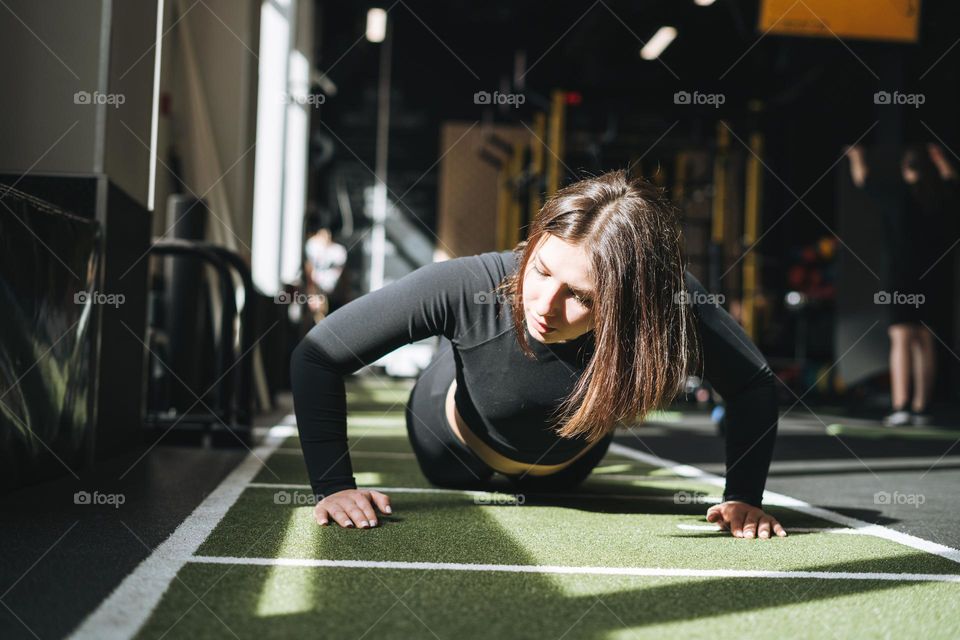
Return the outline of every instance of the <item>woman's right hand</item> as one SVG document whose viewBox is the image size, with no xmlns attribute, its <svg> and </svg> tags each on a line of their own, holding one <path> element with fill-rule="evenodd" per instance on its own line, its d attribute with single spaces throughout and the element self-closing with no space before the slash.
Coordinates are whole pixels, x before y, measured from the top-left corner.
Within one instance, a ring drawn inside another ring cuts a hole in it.
<svg viewBox="0 0 960 640">
<path fill-rule="evenodd" d="M 375 506 L 383 513 L 388 515 L 392 513 L 389 496 L 374 490 L 346 489 L 334 493 L 325 497 L 315 506 L 314 515 L 318 524 L 326 526 L 331 518 L 342 527 L 352 527 L 367 528 L 377 526 L 377 518 L 373 507 Z"/>
</svg>

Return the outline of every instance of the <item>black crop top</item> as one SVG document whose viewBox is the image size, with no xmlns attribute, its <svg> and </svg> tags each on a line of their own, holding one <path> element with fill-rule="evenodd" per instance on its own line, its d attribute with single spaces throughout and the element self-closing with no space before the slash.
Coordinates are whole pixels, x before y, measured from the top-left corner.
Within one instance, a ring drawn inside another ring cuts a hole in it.
<svg viewBox="0 0 960 640">
<path fill-rule="evenodd" d="M 564 343 L 546 345 L 527 335 L 537 360 L 525 357 L 515 338 L 511 307 L 492 293 L 504 277 L 518 268 L 513 250 L 456 258 L 427 265 L 334 311 L 311 329 L 292 354 L 291 379 L 299 436 L 312 489 L 318 498 L 356 486 L 348 451 L 346 431 L 347 406 L 343 378 L 403 345 L 441 334 L 452 342 L 456 364 L 456 405 L 466 424 L 493 449 L 514 460 L 548 465 L 568 460 L 588 444 L 584 438 L 561 439 L 549 427 L 549 417 L 574 388 L 594 349 L 594 331 Z M 705 288 L 687 271 L 685 283 L 691 296 L 703 352 L 703 376 L 726 401 L 726 500 L 740 500 L 760 506 L 777 431 L 778 413 L 773 374 L 765 359 L 740 326 L 722 307 L 707 301 Z"/>
</svg>

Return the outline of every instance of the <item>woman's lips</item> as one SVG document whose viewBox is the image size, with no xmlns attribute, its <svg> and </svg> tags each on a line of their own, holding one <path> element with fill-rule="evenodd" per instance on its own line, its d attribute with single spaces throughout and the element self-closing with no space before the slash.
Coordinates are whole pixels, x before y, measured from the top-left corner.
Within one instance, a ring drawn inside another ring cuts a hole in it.
<svg viewBox="0 0 960 640">
<path fill-rule="evenodd" d="M 545 332 L 554 330 L 554 328 L 547 326 L 535 318 L 537 317 L 533 317 L 534 322 L 537 327 L 541 332 Z"/>
</svg>

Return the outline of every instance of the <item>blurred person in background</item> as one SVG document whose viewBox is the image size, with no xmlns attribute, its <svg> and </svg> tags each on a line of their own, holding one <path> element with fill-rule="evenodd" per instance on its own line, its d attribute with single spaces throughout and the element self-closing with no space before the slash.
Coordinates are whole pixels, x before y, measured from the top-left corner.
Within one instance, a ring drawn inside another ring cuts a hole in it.
<svg viewBox="0 0 960 640">
<path fill-rule="evenodd" d="M 347 252 L 344 246 L 334 241 L 331 230 L 325 227 L 312 225 L 314 229 L 305 243 L 304 279 L 308 296 L 307 303 L 315 322 L 318 322 L 329 314 L 336 305 L 331 303 L 339 281 L 343 273 L 347 257 Z"/>
<path fill-rule="evenodd" d="M 864 190 L 883 212 L 885 253 L 889 258 L 886 278 L 876 300 L 891 306 L 887 332 L 890 338 L 891 412 L 882 419 L 885 426 L 927 425 L 932 422 L 931 405 L 936 372 L 935 339 L 937 329 L 945 327 L 951 302 L 951 266 L 953 262 L 948 256 L 957 235 L 957 174 L 937 144 L 909 145 L 903 152 L 900 163 L 900 180 L 885 180 L 868 166 L 863 148 L 855 145 L 847 150 L 854 185 Z M 911 378 L 913 385 L 912 399 L 910 395 Z"/>
</svg>

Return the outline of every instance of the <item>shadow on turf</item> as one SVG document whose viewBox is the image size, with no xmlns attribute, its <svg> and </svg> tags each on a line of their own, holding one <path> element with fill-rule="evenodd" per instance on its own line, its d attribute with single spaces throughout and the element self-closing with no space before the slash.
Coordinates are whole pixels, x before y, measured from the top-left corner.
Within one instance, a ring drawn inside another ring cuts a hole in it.
<svg viewBox="0 0 960 640">
<path fill-rule="evenodd" d="M 495 474 L 490 480 L 428 486 L 436 488 L 493 492 L 523 497 L 523 506 L 553 506 L 607 514 L 611 513 L 692 516 L 704 517 L 711 504 L 700 500 L 704 493 L 690 488 L 689 481 L 677 477 L 677 486 L 637 485 L 604 480 L 601 476 L 590 476 L 577 487 L 548 490 L 542 485 L 535 489 L 522 490 L 502 474 Z M 779 519 L 788 530 L 790 526 L 837 526 L 833 524 L 789 509 L 768 506 L 767 511 Z M 824 506 L 842 514 L 876 524 L 891 524 L 899 521 L 885 516 L 879 510 Z M 363 446 L 372 450 L 397 451 L 398 441 L 407 442 L 404 435 L 363 435 Z M 370 458 L 356 458 L 354 472 L 383 472 L 383 465 Z M 383 486 L 405 486 L 409 480 L 384 472 Z M 438 509 L 445 505 L 462 507 L 462 497 L 448 501 L 439 501 Z M 415 461 L 410 460 L 410 470 L 426 482 Z M 604 460 L 600 464 L 618 464 Z M 710 493 L 718 493 L 720 488 L 715 488 Z M 505 506 L 494 503 L 489 506 Z M 479 509 L 487 505 L 478 504 Z"/>
<path fill-rule="evenodd" d="M 672 534 L 668 537 L 675 538 L 706 539 L 724 538 L 731 535 L 728 531 L 702 531 L 700 532 L 692 532 Z M 814 535 L 833 535 L 818 532 L 804 531 L 800 532 L 790 531 L 789 526 L 784 525 L 788 533 L 788 537 Z"/>
<path fill-rule="evenodd" d="M 503 477 L 495 476 L 489 481 L 445 486 L 441 488 L 495 492 L 523 497 L 522 506 L 553 506 L 602 513 L 703 516 L 712 503 L 696 501 L 699 492 L 677 487 L 641 486 L 611 483 L 591 484 L 590 478 L 577 488 L 552 491 L 519 491 Z M 792 526 L 837 526 L 832 523 L 800 513 L 791 509 L 773 506 L 765 508 L 767 512 L 779 518 L 785 527 L 789 521 Z M 823 508 L 876 524 L 886 524 L 898 521 L 884 516 L 877 510 L 827 506 Z M 451 506 L 459 503 L 451 501 Z"/>
</svg>

